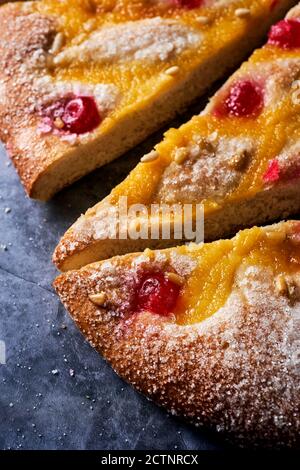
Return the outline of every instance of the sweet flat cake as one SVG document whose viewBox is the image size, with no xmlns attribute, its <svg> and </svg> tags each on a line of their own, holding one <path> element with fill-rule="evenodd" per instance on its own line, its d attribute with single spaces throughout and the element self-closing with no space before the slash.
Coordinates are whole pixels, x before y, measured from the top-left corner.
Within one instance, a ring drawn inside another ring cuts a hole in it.
<svg viewBox="0 0 300 470">
<path fill-rule="evenodd" d="M 180 243 L 171 236 L 167 239 L 146 237 L 134 239 L 130 237 L 111 237 L 111 228 L 115 210 L 121 198 L 126 197 L 128 205 L 142 204 L 148 208 L 153 204 L 166 205 L 203 204 L 204 216 L 204 232 L 206 240 L 213 240 L 235 232 L 240 228 L 283 218 L 300 210 L 300 139 L 300 6 L 291 10 L 287 17 L 271 27 L 266 45 L 255 52 L 213 97 L 204 111 L 179 128 L 169 130 L 162 141 L 138 165 L 120 185 L 115 188 L 107 198 L 89 210 L 68 230 L 60 242 L 54 254 L 54 261 L 61 270 L 73 269 L 94 261 L 129 252 L 140 251 L 147 247 L 166 247 Z M 143 225 L 140 217 L 133 215 L 129 221 L 129 226 L 134 223 Z M 164 214 L 160 214 L 160 226 L 165 224 Z"/>
<path fill-rule="evenodd" d="M 31 197 L 46 200 L 63 187 L 85 174 L 117 157 L 136 144 L 164 123 L 204 91 L 257 45 L 271 24 L 296 2 L 288 0 L 176 0 L 43 0 L 43 1 L 10 3 L 1 7 L 0 56 L 0 137 L 4 141 L 27 192 Z"/>
<path fill-rule="evenodd" d="M 194 244 L 158 251 L 146 250 L 142 253 L 125 255 L 89 265 L 77 271 L 70 271 L 59 276 L 54 285 L 62 301 L 83 333 L 93 346 L 107 359 L 118 374 L 154 401 L 166 407 L 171 413 L 182 415 L 193 423 L 209 426 L 237 441 L 241 444 L 278 447 L 300 445 L 300 364 L 299 360 L 300 322 L 300 222 L 289 221 L 262 228 L 255 227 L 238 233 L 233 239 L 198 245 Z"/>
</svg>

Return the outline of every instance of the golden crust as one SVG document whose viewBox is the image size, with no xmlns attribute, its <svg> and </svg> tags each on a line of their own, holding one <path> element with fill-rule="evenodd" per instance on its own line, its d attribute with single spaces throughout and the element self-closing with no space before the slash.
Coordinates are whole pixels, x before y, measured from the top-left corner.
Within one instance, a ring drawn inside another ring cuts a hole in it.
<svg viewBox="0 0 300 470">
<path fill-rule="evenodd" d="M 109 239 L 109 237 L 97 238 L 97 226 L 98 220 L 107 220 L 107 224 L 110 225 L 110 219 L 105 213 L 106 202 L 111 201 L 108 197 L 79 218 L 67 231 L 62 237 L 53 254 L 53 261 L 60 271 L 66 271 L 72 269 L 77 269 L 96 260 L 106 259 L 116 255 L 143 250 L 148 247 L 154 249 L 177 245 L 181 242 L 172 238 L 168 240 L 133 240 L 128 237 L 124 239 Z M 273 221 L 280 218 L 285 218 L 292 214 L 296 214 L 300 208 L 300 194 L 299 185 L 294 183 L 278 188 L 273 188 L 259 193 L 256 197 L 235 203 L 225 205 L 222 210 L 206 215 L 204 221 L 204 230 L 205 242 L 232 235 L 240 229 Z M 94 215 L 97 210 L 97 216 Z"/>
<path fill-rule="evenodd" d="M 228 163 L 228 159 L 237 154 L 246 156 L 249 160 L 261 150 L 258 137 L 253 136 L 244 123 L 239 123 L 236 134 L 223 137 L 222 130 L 212 142 L 207 139 L 211 152 L 198 148 L 195 159 L 191 155 L 180 166 L 175 162 L 164 163 L 165 156 L 159 156 L 163 163 L 155 162 L 138 165 L 124 181 L 104 200 L 89 210 L 74 223 L 61 239 L 54 253 L 53 260 L 60 270 L 76 269 L 90 262 L 133 251 L 142 250 L 147 247 L 158 248 L 171 246 L 179 242 L 175 240 L 153 240 L 109 239 L 109 216 L 105 209 L 107 204 L 116 205 L 117 197 L 124 196 L 139 203 L 168 203 L 168 198 L 172 198 L 170 203 L 200 203 L 210 199 L 216 203 L 217 209 L 205 212 L 204 240 L 209 241 L 235 233 L 239 229 L 262 223 L 269 222 L 295 214 L 300 210 L 300 194 L 297 179 L 269 186 L 262 184 L 253 191 L 253 170 L 248 172 L 248 185 L 244 184 L 244 194 L 234 198 L 229 197 L 238 186 L 243 176 L 247 176 L 247 165 L 245 172 L 233 168 Z M 200 117 L 203 123 L 224 92 L 235 81 L 244 76 L 265 80 L 267 84 L 266 101 L 266 108 L 276 114 L 276 108 L 282 97 L 290 95 L 292 84 L 299 75 L 300 59 L 297 50 L 291 59 L 275 53 L 265 61 L 255 63 L 257 52 L 265 53 L 262 49 L 253 54 L 254 59 L 247 62 L 236 72 L 214 96 Z M 288 130 L 282 130 L 285 139 L 282 147 L 277 146 L 278 155 L 283 161 L 292 163 L 298 157 L 300 150 L 297 136 L 288 135 Z M 165 153 L 171 153 L 177 144 L 168 142 L 168 137 L 173 131 L 178 141 L 185 139 L 190 142 L 191 147 L 197 147 L 194 141 L 189 141 L 189 130 L 185 133 L 185 128 L 193 123 L 193 119 L 178 130 L 169 131 L 164 141 L 156 147 L 158 154 L 166 148 Z M 274 150 L 270 141 L 273 125 L 262 121 L 261 134 L 267 128 L 266 148 L 271 149 L 269 158 Z M 107 231 L 99 236 L 97 228 L 98 222 L 107 217 Z M 289 12 L 288 17 L 298 17 L 300 13 L 299 5 Z M 147 180 L 146 184 L 142 185 L 137 182 Z M 143 169 L 148 164 L 148 173 Z M 215 132 L 219 131 L 216 122 Z"/>
<path fill-rule="evenodd" d="M 0 136 L 5 143 L 27 192 L 32 197 L 44 200 L 48 199 L 58 190 L 85 174 L 115 158 L 140 141 L 171 118 L 189 102 L 204 92 L 208 86 L 230 68 L 241 60 L 247 50 L 254 46 L 267 29 L 267 23 L 271 23 L 273 14 L 276 18 L 294 2 L 284 0 L 277 9 L 269 15 L 268 22 L 259 24 L 247 32 L 247 37 L 237 39 L 238 45 L 234 42 L 221 48 L 214 58 L 206 61 L 182 81 L 170 77 L 162 84 L 157 96 L 148 98 L 141 108 L 132 109 L 112 126 L 107 120 L 105 130 L 92 136 L 85 142 L 80 140 L 73 145 L 52 135 L 42 136 L 37 133 L 38 116 L 34 109 L 35 102 L 40 99 L 39 92 L 34 87 L 33 80 L 43 76 L 46 69 L 43 61 L 47 61 L 47 53 L 59 28 L 57 18 L 33 13 L 21 3 L 5 5 L 1 10 L 2 22 L 0 48 Z M 40 61 L 40 70 L 32 64 L 33 58 Z"/>
<path fill-rule="evenodd" d="M 146 255 L 130 255 L 87 266 L 78 271 L 71 271 L 61 275 L 55 280 L 54 286 L 62 301 L 83 333 L 93 346 L 109 361 L 116 372 L 140 391 L 173 413 L 182 415 L 194 423 L 211 427 L 244 445 L 299 447 L 300 405 L 299 387 L 300 383 L 299 356 L 299 328 L 300 308 L 299 301 L 291 305 L 285 297 L 277 294 L 274 285 L 272 271 L 267 268 L 261 269 L 251 266 L 237 273 L 233 289 L 224 307 L 204 321 L 191 325 L 180 325 L 173 321 L 144 312 L 128 318 L 133 278 L 143 263 L 147 266 L 162 266 L 165 251 L 155 253 L 156 261 L 149 260 Z M 90 300 L 88 295 L 105 291 L 110 299 L 105 308 L 95 306 Z M 187 247 L 187 256 L 184 262 L 186 265 L 189 251 Z M 177 271 L 181 262 L 177 259 Z M 176 249 L 171 250 L 176 256 Z"/>
<path fill-rule="evenodd" d="M 2 23 L 0 49 L 0 120 L 1 124 L 0 131 L 0 137 L 7 146 L 8 151 L 28 193 L 30 193 L 36 178 L 53 159 L 55 152 L 50 142 L 42 141 L 36 132 L 37 118 L 32 111 L 33 81 L 37 72 L 33 72 L 31 62 L 33 53 L 42 57 L 44 51 L 50 47 L 56 30 L 54 20 L 40 15 L 23 13 L 21 4 L 9 4 L 1 9 L 1 19 Z M 21 149 L 19 143 L 24 147 Z"/>
</svg>

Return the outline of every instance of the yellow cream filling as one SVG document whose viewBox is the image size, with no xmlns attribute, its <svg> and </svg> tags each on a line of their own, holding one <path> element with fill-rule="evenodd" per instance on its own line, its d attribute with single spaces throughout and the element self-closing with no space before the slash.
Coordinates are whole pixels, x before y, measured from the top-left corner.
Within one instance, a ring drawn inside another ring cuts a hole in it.
<svg viewBox="0 0 300 470">
<path fill-rule="evenodd" d="M 271 268 L 275 277 L 280 274 L 291 274 L 300 270 L 300 252 L 296 248 L 292 239 L 285 235 L 284 224 L 278 229 L 270 232 L 257 227 L 239 232 L 232 240 L 222 240 L 209 244 L 204 245 L 193 252 L 192 256 L 196 258 L 198 263 L 196 268 L 186 282 L 178 302 L 175 313 L 177 322 L 183 325 L 197 323 L 209 317 L 223 307 L 234 286 L 235 275 L 239 267 L 256 266 L 264 268 Z M 183 253 L 188 252 L 189 248 L 182 247 L 178 250 Z"/>
<path fill-rule="evenodd" d="M 109 117 L 114 120 L 126 113 L 126 108 L 130 106 L 136 106 L 143 101 L 146 96 L 155 96 L 164 89 L 174 84 L 174 80 L 182 79 L 192 70 L 197 67 L 214 53 L 233 41 L 243 37 L 268 15 L 272 0 L 258 1 L 247 0 L 230 3 L 226 8 L 202 7 L 196 9 L 170 8 L 163 7 L 163 2 L 157 2 L 149 0 L 137 0 L 133 1 L 125 0 L 70 0 L 60 1 L 46 0 L 42 2 L 34 2 L 32 9 L 42 14 L 51 15 L 58 19 L 59 27 L 66 37 L 64 48 L 70 47 L 87 38 L 90 33 L 102 27 L 109 26 L 122 22 L 158 17 L 177 20 L 199 32 L 203 35 L 203 40 L 197 49 L 188 49 L 168 61 L 158 61 L 147 64 L 136 61 L 125 63 L 98 64 L 94 63 L 74 64 L 66 66 L 56 66 L 52 71 L 53 76 L 58 80 L 76 80 L 91 83 L 112 83 L 117 87 L 123 97 L 119 105 Z M 234 11 L 240 7 L 251 8 L 251 15 L 247 20 L 236 17 Z M 180 63 L 180 70 L 176 78 L 162 75 L 166 69 Z M 196 20 L 200 16 L 205 16 L 209 20 L 207 25 L 203 25 Z M 84 32 L 83 24 L 92 21 L 92 31 Z"/>
</svg>

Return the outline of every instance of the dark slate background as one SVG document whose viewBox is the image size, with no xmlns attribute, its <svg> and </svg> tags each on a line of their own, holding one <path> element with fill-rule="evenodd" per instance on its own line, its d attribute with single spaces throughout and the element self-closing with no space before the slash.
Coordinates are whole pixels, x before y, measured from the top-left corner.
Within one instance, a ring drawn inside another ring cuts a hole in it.
<svg viewBox="0 0 300 470">
<path fill-rule="evenodd" d="M 183 450 L 224 449 L 226 444 L 215 435 L 195 428 L 170 415 L 147 400 L 122 381 L 84 339 L 71 320 L 53 291 L 51 284 L 57 272 L 51 262 L 51 255 L 59 238 L 76 218 L 89 207 L 108 194 L 112 187 L 123 179 L 144 153 L 151 150 L 153 143 L 158 142 L 162 136 L 160 132 L 122 158 L 84 178 L 59 194 L 49 203 L 41 203 L 27 198 L 2 146 L 0 150 L 0 340 L 5 341 L 7 350 L 7 364 L 0 366 L 0 449 L 126 449 Z M 203 103 L 191 110 L 190 115 L 202 108 Z M 74 369 L 75 377 L 70 377 L 70 369 Z M 186 115 L 180 121 L 186 120 L 190 116 Z"/>
</svg>

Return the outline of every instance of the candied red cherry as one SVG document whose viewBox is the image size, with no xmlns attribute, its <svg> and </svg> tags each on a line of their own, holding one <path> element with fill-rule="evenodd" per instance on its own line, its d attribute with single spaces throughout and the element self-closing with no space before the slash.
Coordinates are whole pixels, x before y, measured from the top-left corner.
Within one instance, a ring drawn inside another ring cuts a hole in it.
<svg viewBox="0 0 300 470">
<path fill-rule="evenodd" d="M 271 27 L 268 37 L 268 44 L 269 44 L 285 49 L 291 49 L 300 47 L 300 20 L 296 19 L 287 19 L 280 21 L 276 24 Z"/>
<path fill-rule="evenodd" d="M 136 295 L 136 307 L 137 311 L 149 311 L 152 313 L 167 316 L 172 312 L 176 304 L 180 291 L 180 286 L 170 280 L 162 273 L 151 273 L 143 276 L 137 288 Z"/>
<path fill-rule="evenodd" d="M 269 163 L 266 171 L 263 176 L 264 182 L 268 183 L 280 181 L 284 182 L 288 182 L 300 178 L 300 164 L 293 164 L 293 165 L 280 168 L 279 163 L 277 159 L 272 159 Z"/>
<path fill-rule="evenodd" d="M 232 85 L 229 91 L 221 103 L 217 105 L 214 111 L 214 114 L 219 117 L 231 116 L 240 117 L 249 117 L 258 115 L 262 109 L 263 105 L 263 91 L 261 85 L 256 82 L 249 80 L 241 80 Z"/>
<path fill-rule="evenodd" d="M 172 1 L 175 7 L 176 6 L 189 9 L 194 9 L 200 7 L 204 0 L 172 0 Z"/>
<path fill-rule="evenodd" d="M 64 109 L 64 113 L 61 117 L 66 129 L 72 133 L 81 134 L 89 132 L 93 130 L 100 124 L 101 120 L 99 112 L 95 101 L 93 97 L 87 96 L 78 96 L 68 101 Z"/>
<path fill-rule="evenodd" d="M 266 171 L 263 176 L 263 180 L 265 183 L 269 183 L 278 181 L 280 176 L 280 170 L 278 160 L 274 159 L 269 162 L 269 163 Z"/>
</svg>

